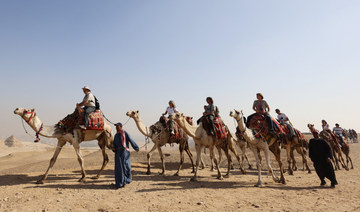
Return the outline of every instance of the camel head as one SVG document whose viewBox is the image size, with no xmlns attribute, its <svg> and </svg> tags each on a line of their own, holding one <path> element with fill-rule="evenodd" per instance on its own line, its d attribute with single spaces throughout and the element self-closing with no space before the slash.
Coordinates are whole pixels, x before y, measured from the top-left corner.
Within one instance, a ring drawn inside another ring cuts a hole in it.
<svg viewBox="0 0 360 212">
<path fill-rule="evenodd" d="M 138 110 L 136 111 L 129 111 L 125 114 L 128 116 L 134 119 L 140 120 L 138 119 L 140 119 L 138 113 L 139 115 L 139 111 Z"/>
<path fill-rule="evenodd" d="M 174 121 L 179 122 L 182 124 L 183 124 L 184 127 L 185 123 L 186 122 L 191 125 L 193 126 L 193 117 L 186 116 L 185 117 L 183 113 L 175 113 L 171 115 L 171 117 Z"/>
<path fill-rule="evenodd" d="M 238 111 L 234 109 L 235 110 L 230 111 L 230 117 L 232 117 L 238 121 L 242 119 L 246 120 L 244 118 L 244 116 L 242 110 Z"/>
<path fill-rule="evenodd" d="M 310 132 L 312 132 L 316 131 L 316 128 L 315 130 L 314 125 L 309 123 L 308 125 L 307 125 L 310 130 Z"/>
<path fill-rule="evenodd" d="M 16 114 L 20 116 L 25 120 L 27 121 L 35 115 L 35 109 L 27 109 L 21 108 L 17 108 L 14 110 L 14 114 Z"/>
</svg>

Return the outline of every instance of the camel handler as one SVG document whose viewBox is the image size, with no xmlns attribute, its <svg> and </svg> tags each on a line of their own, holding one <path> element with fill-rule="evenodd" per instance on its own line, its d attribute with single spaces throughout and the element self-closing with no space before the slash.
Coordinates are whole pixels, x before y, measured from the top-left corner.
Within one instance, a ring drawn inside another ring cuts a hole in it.
<svg viewBox="0 0 360 212">
<path fill-rule="evenodd" d="M 79 128 L 84 129 L 88 126 L 88 120 L 89 114 L 96 111 L 95 102 L 95 98 L 88 86 L 85 86 L 82 88 L 85 95 L 82 102 L 76 104 L 76 108 L 79 109 L 82 107 L 84 108 L 82 108 L 84 111 L 84 125 L 79 125 Z"/>
<path fill-rule="evenodd" d="M 318 131 L 313 131 L 312 133 L 314 137 L 314 138 L 310 139 L 309 144 L 309 156 L 312 161 L 317 174 L 321 181 L 321 182 L 320 186 L 324 186 L 326 184 L 325 179 L 325 177 L 329 179 L 331 182 L 331 188 L 335 188 L 336 187 L 334 186 L 338 184 L 336 178 L 336 177 L 332 163 L 331 164 L 331 159 L 333 158 L 330 147 L 326 141 L 320 138 L 319 139 L 319 135 Z"/>
<path fill-rule="evenodd" d="M 277 114 L 277 118 L 280 123 L 281 124 L 286 125 L 289 130 L 291 137 L 292 138 L 296 136 L 294 130 L 292 126 L 289 122 L 289 118 L 285 115 L 287 114 L 281 113 L 279 109 L 276 109 L 275 111 L 278 115 Z"/>
<path fill-rule="evenodd" d="M 115 183 L 116 189 L 121 188 L 128 184 L 132 181 L 130 156 L 129 144 L 129 142 L 134 150 L 139 151 L 139 147 L 126 131 L 122 129 L 122 123 L 117 123 L 115 124 L 117 133 L 116 134 L 114 138 L 112 151 L 115 153 Z"/>
</svg>

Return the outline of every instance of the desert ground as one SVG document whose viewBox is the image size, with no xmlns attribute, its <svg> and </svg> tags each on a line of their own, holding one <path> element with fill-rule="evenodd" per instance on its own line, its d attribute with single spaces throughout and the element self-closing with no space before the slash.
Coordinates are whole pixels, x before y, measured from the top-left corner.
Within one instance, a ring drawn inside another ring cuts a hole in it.
<svg viewBox="0 0 360 212">
<path fill-rule="evenodd" d="M 350 144 L 352 158 L 355 168 L 348 171 L 344 169 L 336 171 L 339 184 L 335 189 L 329 188 L 330 181 L 325 188 L 319 186 L 320 182 L 309 159 L 312 174 L 303 171 L 299 155 L 296 154 L 299 169 L 291 176 L 285 173 L 286 185 L 276 183 L 269 177 L 263 164 L 263 176 L 264 188 L 253 187 L 257 180 L 257 171 L 247 169 L 247 175 L 241 174 L 238 163 L 234 162 L 235 169 L 231 171 L 231 176 L 222 180 L 216 180 L 216 171 L 211 172 L 209 166 L 199 171 L 199 182 L 189 182 L 192 175 L 189 157 L 185 156 L 185 163 L 179 176 L 173 176 L 179 165 L 179 155 L 177 146 L 164 148 L 167 174 L 160 177 L 161 165 L 158 153 L 155 151 L 152 158 L 152 175 L 146 175 L 147 158 L 145 149 L 131 154 L 133 182 L 121 189 L 114 189 L 113 159 L 114 154 L 108 150 L 110 161 L 103 174 L 98 180 L 89 179 L 96 174 L 102 163 L 101 152 L 95 148 L 82 148 L 88 178 L 85 183 L 77 182 L 81 175 L 78 162 L 72 146 L 66 145 L 63 149 L 45 184 L 34 184 L 46 170 L 55 148 L 56 147 L 38 143 L 22 142 L 23 145 L 11 147 L 0 145 L 0 211 L 165 211 L 328 211 L 360 211 L 360 143 Z M 251 151 L 246 152 L 253 166 L 255 166 L 255 161 Z M 277 175 L 279 169 L 272 155 L 272 164 Z M 222 174 L 226 172 L 226 161 L 222 160 L 221 165 Z M 209 153 L 203 157 L 207 165 L 209 165 Z M 282 161 L 286 165 L 285 151 L 282 151 Z M 192 150 L 194 159 L 197 154 Z"/>
</svg>

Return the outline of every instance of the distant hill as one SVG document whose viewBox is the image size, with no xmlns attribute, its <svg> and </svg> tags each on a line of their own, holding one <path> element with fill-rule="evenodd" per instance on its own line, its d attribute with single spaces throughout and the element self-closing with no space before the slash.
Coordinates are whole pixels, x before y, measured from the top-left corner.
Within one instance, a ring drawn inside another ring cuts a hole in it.
<svg viewBox="0 0 360 212">
<path fill-rule="evenodd" d="M 11 136 L 5 140 L 4 144 L 9 147 L 22 147 L 24 146 L 16 137 L 12 135 L 13 136 Z"/>
</svg>

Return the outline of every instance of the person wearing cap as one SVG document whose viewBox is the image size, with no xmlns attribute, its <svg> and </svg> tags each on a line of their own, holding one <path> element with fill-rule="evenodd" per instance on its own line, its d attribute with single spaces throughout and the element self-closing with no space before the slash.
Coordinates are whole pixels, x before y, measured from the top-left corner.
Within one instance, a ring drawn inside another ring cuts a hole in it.
<svg viewBox="0 0 360 212">
<path fill-rule="evenodd" d="M 171 135 L 174 135 L 174 120 L 173 122 L 172 117 L 171 115 L 175 113 L 178 113 L 178 109 L 177 111 L 176 106 L 174 102 L 175 101 L 170 100 L 168 104 L 170 105 L 166 108 L 166 109 L 165 113 L 161 114 L 164 115 L 168 114 L 169 122 L 169 130 Z"/>
<path fill-rule="evenodd" d="M 253 109 L 255 112 L 255 113 L 249 116 L 248 116 L 246 124 L 247 127 L 249 127 L 249 124 L 252 117 L 256 114 L 260 114 L 264 115 L 267 121 L 269 127 L 269 131 L 270 133 L 274 133 L 273 124 L 273 122 L 269 114 L 270 108 L 268 104 L 264 99 L 263 95 L 260 93 L 258 93 L 256 94 L 257 100 L 254 101 L 253 105 Z"/>
<path fill-rule="evenodd" d="M 331 188 L 335 188 L 336 187 L 334 186 L 338 184 L 332 163 L 331 164 L 331 159 L 333 158 L 330 147 L 327 142 L 323 139 L 319 138 L 319 134 L 317 130 L 312 132 L 314 138 L 310 139 L 309 144 L 309 156 L 313 163 L 316 172 L 321 181 L 321 182 L 320 186 L 324 186 L 326 184 L 325 179 L 326 178 L 330 180 L 331 182 Z"/>
<path fill-rule="evenodd" d="M 85 95 L 81 103 L 76 104 L 76 106 L 78 109 L 82 107 L 83 107 L 84 113 L 84 125 L 79 125 L 79 128 L 84 129 L 88 126 L 88 120 L 89 114 L 96 111 L 95 102 L 95 98 L 88 86 L 85 86 L 82 88 Z"/>
<path fill-rule="evenodd" d="M 338 125 L 340 124 L 336 123 L 334 128 L 333 129 L 333 133 L 339 137 L 340 141 L 340 145 L 344 146 L 343 145 L 345 144 L 343 138 L 343 134 L 342 136 L 343 132 L 343 129 Z"/>
<path fill-rule="evenodd" d="M 113 143 L 113 147 L 112 149 L 115 154 L 115 167 L 114 172 L 115 170 L 115 183 L 116 189 L 121 188 L 128 184 L 132 181 L 131 168 L 130 156 L 129 143 L 135 151 L 139 151 L 139 147 L 126 131 L 122 128 L 122 124 L 121 123 L 117 123 L 115 124 L 117 133 L 115 135 Z"/>
<path fill-rule="evenodd" d="M 294 137 L 295 135 L 295 134 L 294 130 L 292 126 L 289 122 L 289 118 L 285 115 L 287 114 L 281 113 L 279 109 L 276 109 L 275 111 L 278 115 L 277 114 L 277 118 L 280 123 L 281 124 L 286 125 L 289 130 L 291 137 Z"/>
</svg>

